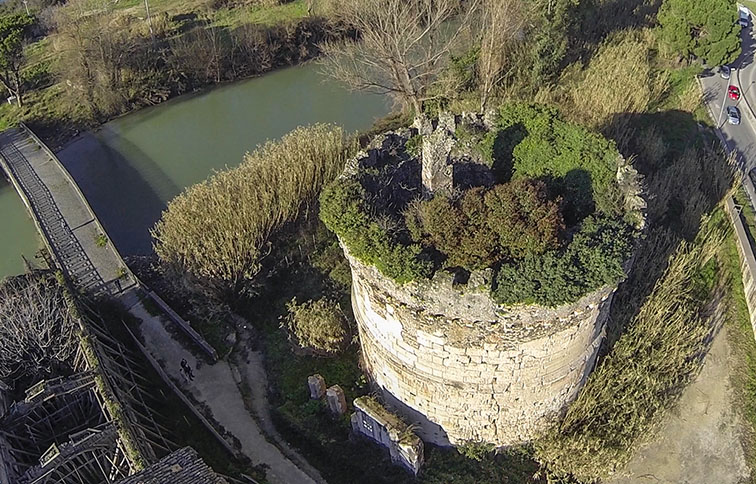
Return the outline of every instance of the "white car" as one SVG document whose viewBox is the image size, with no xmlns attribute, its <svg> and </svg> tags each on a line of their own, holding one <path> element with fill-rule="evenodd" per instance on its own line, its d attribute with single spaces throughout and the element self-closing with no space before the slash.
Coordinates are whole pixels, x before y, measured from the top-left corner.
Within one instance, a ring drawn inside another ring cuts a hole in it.
<svg viewBox="0 0 756 484">
<path fill-rule="evenodd" d="M 726 110 L 729 124 L 735 125 L 739 125 L 741 119 L 740 112 L 738 108 L 734 106 L 728 106 Z"/>
</svg>

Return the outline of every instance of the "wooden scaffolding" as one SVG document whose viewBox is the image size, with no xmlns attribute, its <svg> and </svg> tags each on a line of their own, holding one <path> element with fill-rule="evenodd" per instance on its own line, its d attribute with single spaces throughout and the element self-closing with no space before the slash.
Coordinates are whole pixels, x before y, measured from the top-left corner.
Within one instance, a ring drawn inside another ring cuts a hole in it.
<svg viewBox="0 0 756 484">
<path fill-rule="evenodd" d="M 159 423 L 160 417 L 154 409 L 159 405 L 149 390 L 150 384 L 144 377 L 145 368 L 126 347 L 109 335 L 98 315 L 85 309 L 88 317 L 79 319 L 81 338 L 74 364 L 75 373 L 70 376 L 41 381 L 28 389 L 22 401 L 14 402 L 0 419 L 0 484 L 102 484 L 116 482 L 154 463 L 179 447 L 169 439 L 170 433 Z"/>
</svg>

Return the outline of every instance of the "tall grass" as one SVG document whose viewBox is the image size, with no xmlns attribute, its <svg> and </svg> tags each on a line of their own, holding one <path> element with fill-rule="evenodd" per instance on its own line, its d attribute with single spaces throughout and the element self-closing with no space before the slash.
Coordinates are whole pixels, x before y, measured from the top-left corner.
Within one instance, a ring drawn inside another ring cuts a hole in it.
<svg viewBox="0 0 756 484">
<path fill-rule="evenodd" d="M 652 33 L 646 29 L 639 31 L 622 31 L 611 36 L 601 45 L 585 69 L 580 62 L 573 64 L 565 70 L 558 86 L 552 90 L 538 92 L 539 99 L 552 102 L 567 107 L 562 109 L 573 121 L 603 130 L 618 114 L 626 115 L 646 112 L 649 106 L 661 96 L 667 88 L 669 75 L 654 68 L 652 52 L 655 41 Z M 617 134 L 609 131 L 610 136 Z"/>
<path fill-rule="evenodd" d="M 167 268 L 195 287 L 209 288 L 208 294 L 224 299 L 238 295 L 260 270 L 261 259 L 267 254 L 269 237 L 286 222 L 296 219 L 302 209 L 314 200 L 323 185 L 337 177 L 352 149 L 352 144 L 346 141 L 342 128 L 326 125 L 316 125 L 311 127 L 297 129 L 275 142 L 269 142 L 247 155 L 240 166 L 217 173 L 207 180 L 189 188 L 172 201 L 152 231 L 155 251 Z"/>
<path fill-rule="evenodd" d="M 633 451 L 657 425 L 698 369 L 711 328 L 703 309 L 713 288 L 710 262 L 724 241 L 727 231 L 723 224 L 706 221 L 694 242 L 682 242 L 674 253 L 662 278 L 658 280 L 651 293 L 609 355 L 592 375 L 563 420 L 535 445 L 537 457 L 554 474 L 563 476 L 570 475 L 585 483 L 606 477 L 628 462 Z"/>
</svg>

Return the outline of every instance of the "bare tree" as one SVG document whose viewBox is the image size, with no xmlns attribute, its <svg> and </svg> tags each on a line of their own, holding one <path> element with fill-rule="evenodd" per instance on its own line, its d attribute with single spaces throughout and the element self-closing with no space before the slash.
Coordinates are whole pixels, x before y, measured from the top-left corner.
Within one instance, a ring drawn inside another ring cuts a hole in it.
<svg viewBox="0 0 756 484">
<path fill-rule="evenodd" d="M 481 6 L 478 26 L 481 40 L 480 51 L 478 61 L 478 70 L 481 108 L 484 112 L 494 90 L 506 77 L 507 55 L 513 42 L 522 34 L 528 17 L 524 4 L 521 0 L 481 0 Z"/>
<path fill-rule="evenodd" d="M 73 104 L 83 104 L 88 107 L 93 116 L 108 115 L 118 111 L 119 107 L 124 101 L 122 76 L 123 68 L 133 49 L 125 28 L 118 22 L 123 21 L 114 10 L 112 3 L 107 0 L 73 0 L 55 9 L 51 19 L 56 32 L 54 43 L 58 56 L 57 69 L 70 88 L 65 92 L 72 97 Z"/>
<path fill-rule="evenodd" d="M 324 64 L 326 73 L 353 89 L 395 94 L 412 107 L 417 115 L 421 114 L 424 102 L 434 97 L 428 94 L 428 88 L 445 66 L 450 53 L 464 30 L 469 27 L 469 20 L 477 5 L 478 0 L 463 2 L 459 0 L 344 0 L 339 6 L 338 17 L 347 24 L 354 26 L 360 33 L 362 41 L 355 43 L 341 42 L 324 44 L 323 49 L 326 54 Z"/>
<path fill-rule="evenodd" d="M 14 380 L 27 376 L 44 377 L 53 374 L 55 369 L 67 364 L 76 350 L 76 321 L 68 310 L 60 287 L 52 277 L 27 275 L 8 279 L 0 285 L 0 366 L 0 378 Z"/>
</svg>

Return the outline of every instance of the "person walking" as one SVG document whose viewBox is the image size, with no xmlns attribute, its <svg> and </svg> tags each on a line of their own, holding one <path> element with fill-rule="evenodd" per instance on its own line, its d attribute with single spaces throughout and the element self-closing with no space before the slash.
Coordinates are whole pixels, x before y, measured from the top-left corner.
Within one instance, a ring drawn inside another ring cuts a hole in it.
<svg viewBox="0 0 756 484">
<path fill-rule="evenodd" d="M 193 381 L 194 377 L 192 368 L 191 368 L 186 359 L 182 359 L 181 362 L 181 367 L 183 371 L 187 378 L 191 381 Z"/>
</svg>

